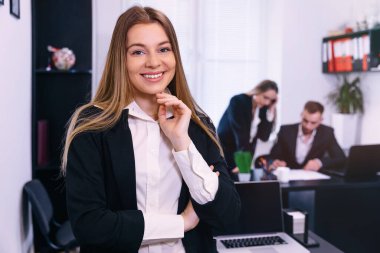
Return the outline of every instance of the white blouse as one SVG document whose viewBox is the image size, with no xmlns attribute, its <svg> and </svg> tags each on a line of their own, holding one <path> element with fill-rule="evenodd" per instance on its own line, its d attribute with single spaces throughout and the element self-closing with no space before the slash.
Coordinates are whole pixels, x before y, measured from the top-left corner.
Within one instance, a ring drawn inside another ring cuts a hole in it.
<svg viewBox="0 0 380 253">
<path fill-rule="evenodd" d="M 184 222 L 182 216 L 177 213 L 179 197 L 183 178 L 189 188 L 190 193 L 193 199 L 201 205 L 213 200 L 218 189 L 218 177 L 210 168 L 192 142 L 187 150 L 175 152 L 170 141 L 161 130 L 159 124 L 142 110 L 134 101 L 126 107 L 129 109 L 129 116 L 128 121 L 132 136 L 135 159 L 136 179 L 136 193 L 138 209 L 142 211 L 144 216 L 145 226 L 142 245 L 139 250 L 139 253 L 165 252 L 185 252 L 181 239 L 184 237 Z"/>
</svg>

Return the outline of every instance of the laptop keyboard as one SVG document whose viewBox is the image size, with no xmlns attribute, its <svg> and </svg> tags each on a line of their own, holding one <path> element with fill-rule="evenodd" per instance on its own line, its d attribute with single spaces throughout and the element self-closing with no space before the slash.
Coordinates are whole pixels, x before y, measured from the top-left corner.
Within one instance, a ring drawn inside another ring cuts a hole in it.
<svg viewBox="0 0 380 253">
<path fill-rule="evenodd" d="M 249 247 L 260 246 L 273 245 L 288 244 L 281 237 L 277 236 L 267 236 L 263 237 L 257 237 L 245 238 L 235 239 L 221 240 L 221 241 L 226 248 L 234 248 Z"/>
</svg>

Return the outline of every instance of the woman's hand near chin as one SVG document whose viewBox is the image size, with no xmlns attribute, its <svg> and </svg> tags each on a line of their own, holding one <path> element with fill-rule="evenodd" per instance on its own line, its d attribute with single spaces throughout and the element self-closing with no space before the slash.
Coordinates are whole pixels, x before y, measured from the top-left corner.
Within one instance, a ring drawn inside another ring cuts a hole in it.
<svg viewBox="0 0 380 253">
<path fill-rule="evenodd" d="M 158 115 L 158 121 L 163 132 L 168 137 L 176 151 L 180 151 L 185 150 L 189 147 L 191 141 L 188 132 L 189 123 L 191 118 L 191 110 L 180 100 L 176 97 L 172 95 L 165 93 L 156 93 L 157 103 L 159 104 Z M 168 110 L 168 108 L 172 108 L 173 118 L 166 119 L 166 113 Z"/>
</svg>

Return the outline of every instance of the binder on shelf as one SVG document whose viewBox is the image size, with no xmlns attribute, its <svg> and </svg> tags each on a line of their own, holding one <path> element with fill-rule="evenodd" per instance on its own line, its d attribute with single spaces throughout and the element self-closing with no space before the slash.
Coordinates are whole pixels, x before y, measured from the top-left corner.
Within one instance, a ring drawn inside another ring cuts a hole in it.
<svg viewBox="0 0 380 253">
<path fill-rule="evenodd" d="M 360 54 L 360 47 L 361 39 L 358 37 L 354 37 L 353 40 L 353 71 L 361 71 L 362 69 L 362 57 Z"/>
<path fill-rule="evenodd" d="M 352 61 L 352 40 L 349 38 L 342 38 L 334 41 L 333 46 L 334 44 L 334 54 L 335 72 L 349 72 L 353 70 Z"/>
<path fill-rule="evenodd" d="M 345 56 L 344 61 L 344 70 L 345 72 L 349 72 L 353 71 L 353 41 L 351 38 L 347 38 L 344 43 L 345 44 L 344 51 Z"/>
<path fill-rule="evenodd" d="M 335 72 L 334 54 L 334 42 L 335 41 L 331 40 L 329 41 L 328 42 L 328 72 Z"/>
<path fill-rule="evenodd" d="M 323 42 L 322 45 L 322 70 L 324 73 L 328 72 L 328 42 Z"/>
<path fill-rule="evenodd" d="M 334 36 L 326 37 L 322 39 L 322 69 L 323 73 L 336 73 L 360 71 L 380 71 L 380 27 L 346 34 Z"/>
<path fill-rule="evenodd" d="M 343 44 L 341 39 L 337 39 L 339 40 L 335 40 L 333 43 L 334 63 L 334 68 L 335 72 L 342 72 L 343 60 Z"/>
<path fill-rule="evenodd" d="M 369 69 L 370 63 L 370 44 L 369 35 L 365 34 L 367 35 L 362 35 L 362 46 L 363 50 L 362 55 L 362 69 L 363 71 L 367 71 Z"/>
<path fill-rule="evenodd" d="M 48 147 L 49 143 L 49 125 L 47 120 L 38 120 L 37 125 L 37 163 L 38 167 L 44 167 L 48 165 L 49 163 L 49 151 Z"/>
<path fill-rule="evenodd" d="M 380 69 L 380 29 L 376 29 L 378 30 L 372 30 L 370 33 L 370 66 L 369 70 L 375 71 L 379 71 Z"/>
</svg>

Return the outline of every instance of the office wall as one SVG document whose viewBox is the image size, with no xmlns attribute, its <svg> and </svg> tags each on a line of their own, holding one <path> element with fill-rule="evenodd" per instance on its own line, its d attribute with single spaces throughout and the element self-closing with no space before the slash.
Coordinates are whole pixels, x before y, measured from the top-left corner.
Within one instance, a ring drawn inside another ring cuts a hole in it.
<svg viewBox="0 0 380 253">
<path fill-rule="evenodd" d="M 30 1 L 20 1 L 21 13 L 21 19 L 17 19 L 10 15 L 9 10 L 10 1 L 4 1 L 4 5 L 0 5 L 0 109 L 0 202 L 0 222 L 1 226 L 0 233 L 0 252 L 15 253 L 26 252 L 26 248 L 30 245 L 31 237 L 26 240 L 24 234 L 21 216 L 21 196 L 23 184 L 31 178 L 31 5 Z"/>
<path fill-rule="evenodd" d="M 281 92 L 282 108 L 281 106 L 282 123 L 289 123 L 299 121 L 299 114 L 305 101 L 312 99 L 327 103 L 326 96 L 334 86 L 337 78 L 333 75 L 321 74 L 321 38 L 327 35 L 327 31 L 335 29 L 347 22 L 351 22 L 362 16 L 368 14 L 375 9 L 380 10 L 380 2 L 373 0 L 312 0 L 308 1 L 296 0 L 272 0 L 276 4 L 282 3 L 283 7 L 283 25 L 282 52 L 282 67 Z M 375 130 L 380 129 L 380 115 L 378 111 L 380 108 L 380 73 L 361 73 L 363 74 L 351 74 L 350 78 L 360 75 L 361 77 L 365 98 L 366 111 L 363 117 L 362 124 L 361 138 L 360 142 L 364 144 L 371 143 L 380 143 L 380 132 Z M 330 124 L 333 109 L 331 105 L 326 105 L 325 123 Z"/>
<path fill-rule="evenodd" d="M 380 144 L 380 130 L 379 132 L 380 126 L 380 73 L 371 73 L 362 77 L 362 82 L 365 83 L 365 96 L 366 94 L 365 112 L 362 123 L 361 143 L 366 144 Z"/>
<path fill-rule="evenodd" d="M 117 0 L 108 5 L 112 9 L 108 11 L 101 7 L 103 4 L 99 1 L 95 1 L 97 5 L 95 13 L 96 24 L 94 31 L 98 45 L 93 46 L 97 49 L 94 59 L 97 59 L 94 76 L 94 83 L 96 87 L 104 64 L 105 50 L 108 45 L 116 15 L 125 9 L 136 3 L 155 7 L 164 11 L 172 21 L 176 30 L 181 49 L 182 59 L 190 88 L 197 101 L 213 119 L 217 123 L 228 103 L 230 97 L 240 92 L 246 91 L 252 87 L 252 83 L 256 83 L 265 77 L 266 64 L 262 64 L 264 56 L 263 48 L 266 44 L 260 36 L 256 36 L 257 32 L 266 33 L 261 24 L 266 21 L 266 16 L 262 10 L 266 10 L 266 0 L 249 1 L 241 0 L 235 3 L 228 0 L 221 1 L 207 0 L 208 1 L 195 0 L 177 1 L 173 0 L 160 2 L 151 0 Z M 211 84 L 218 84 L 218 93 L 214 93 L 216 86 Z M 240 34 L 237 39 L 230 34 Z M 224 29 L 215 29 L 215 27 L 224 27 Z M 239 83 L 238 87 L 230 84 Z M 259 47 L 255 47 L 250 45 L 262 45 Z M 246 41 L 240 45 L 239 41 Z"/>
<path fill-rule="evenodd" d="M 321 74 L 321 40 L 329 30 L 335 29 L 345 23 L 353 21 L 379 7 L 380 2 L 375 0 L 311 0 L 307 1 L 299 0 L 267 0 L 271 10 L 268 22 L 268 50 L 267 55 L 268 71 L 265 75 L 277 81 L 280 87 L 279 120 L 281 124 L 291 123 L 299 121 L 302 107 L 307 100 L 312 99 L 320 101 L 326 105 L 324 124 L 331 125 L 331 115 L 334 109 L 331 105 L 327 103 L 326 96 L 336 83 L 336 77 L 332 75 Z M 96 87 L 104 65 L 104 61 L 114 24 L 121 10 L 129 6 L 125 4 L 139 1 L 133 1 L 113 0 L 109 2 L 94 0 L 94 50 L 94 87 Z M 380 106 L 380 73 L 360 73 L 365 94 L 365 101 L 366 111 L 362 120 L 361 143 L 380 143 L 380 132 L 375 130 L 380 128 L 380 117 L 377 111 Z M 236 83 L 236 90 L 244 90 L 243 84 Z M 231 94 L 220 94 L 222 98 Z M 220 119 L 214 119 L 217 123 Z M 198 91 L 201 95 L 203 91 Z M 353 74 L 351 78 L 357 75 Z"/>
<path fill-rule="evenodd" d="M 108 52 L 108 48 L 110 43 L 113 30 L 117 20 L 123 9 L 123 0 L 109 0 L 105 1 L 99 0 L 92 0 L 93 12 L 93 64 L 93 87 L 92 91 L 94 95 L 100 81 L 104 66 L 106 57 Z"/>
</svg>

